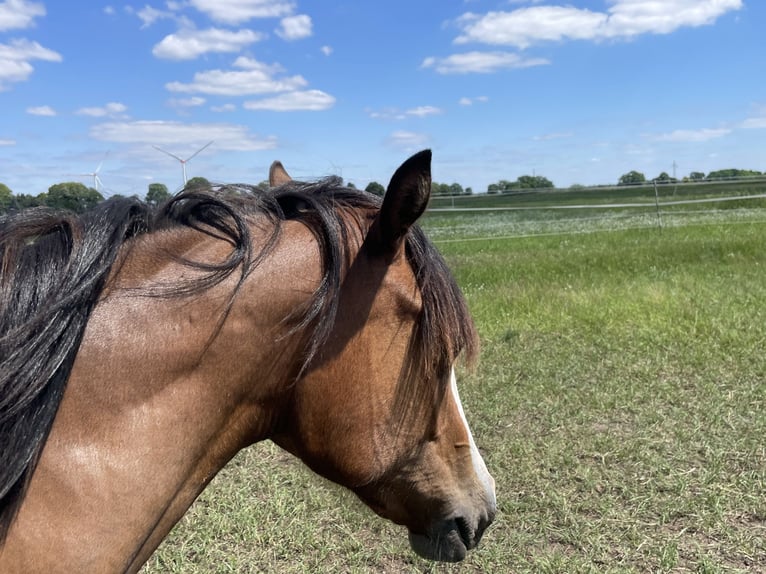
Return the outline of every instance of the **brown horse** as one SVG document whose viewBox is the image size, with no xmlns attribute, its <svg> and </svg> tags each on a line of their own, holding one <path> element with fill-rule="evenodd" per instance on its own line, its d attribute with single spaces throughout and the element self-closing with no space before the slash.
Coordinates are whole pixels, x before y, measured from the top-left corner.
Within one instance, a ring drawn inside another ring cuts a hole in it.
<svg viewBox="0 0 766 574">
<path fill-rule="evenodd" d="M 460 561 L 478 542 L 496 512 L 494 484 L 473 441 L 458 397 L 453 366 L 461 350 L 471 358 L 477 338 L 463 299 L 443 260 L 414 223 L 426 208 L 430 190 L 430 150 L 411 157 L 393 175 L 384 200 L 340 185 L 334 178 L 311 184 L 293 183 L 279 163 L 272 166 L 270 191 L 241 187 L 183 191 L 157 210 L 135 200 L 111 200 L 81 217 L 30 210 L 0 221 L 0 573 L 137 572 L 211 479 L 240 449 L 268 438 L 304 461 L 314 471 L 352 490 L 378 514 L 408 528 L 411 545 L 418 554 L 434 560 Z"/>
</svg>

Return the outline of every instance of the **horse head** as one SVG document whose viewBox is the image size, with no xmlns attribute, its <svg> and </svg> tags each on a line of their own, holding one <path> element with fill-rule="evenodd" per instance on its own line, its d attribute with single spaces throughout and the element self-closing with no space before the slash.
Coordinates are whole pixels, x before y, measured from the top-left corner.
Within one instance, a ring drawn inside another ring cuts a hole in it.
<svg viewBox="0 0 766 574">
<path fill-rule="evenodd" d="M 338 309 L 332 332 L 293 387 L 289 403 L 273 440 L 308 464 L 316 472 L 348 488 L 380 516 L 407 527 L 412 548 L 424 558 L 459 562 L 476 545 L 497 511 L 494 484 L 473 439 L 460 402 L 456 383 L 454 363 L 465 346 L 469 353 L 477 337 L 462 296 L 442 259 L 415 224 L 427 206 L 431 188 L 430 151 L 421 152 L 405 162 L 393 175 L 380 209 L 365 217 L 349 257 L 339 295 Z M 290 180 L 281 164 L 274 163 L 270 172 L 272 186 Z"/>
</svg>

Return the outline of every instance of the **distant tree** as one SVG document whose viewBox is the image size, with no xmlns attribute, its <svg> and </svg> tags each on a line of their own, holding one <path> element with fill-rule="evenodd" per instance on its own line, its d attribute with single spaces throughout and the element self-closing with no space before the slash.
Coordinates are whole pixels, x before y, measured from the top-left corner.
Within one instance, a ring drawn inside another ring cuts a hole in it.
<svg viewBox="0 0 766 574">
<path fill-rule="evenodd" d="M 743 177 L 750 177 L 763 175 L 761 172 L 753 170 L 731 169 L 724 169 L 722 170 L 712 171 L 707 175 L 706 179 L 710 180 L 719 179 L 723 179 Z"/>
<path fill-rule="evenodd" d="M 356 187 L 354 183 L 349 181 L 346 185 L 346 187 L 353 189 L 356 189 Z"/>
<path fill-rule="evenodd" d="M 152 205 L 158 205 L 170 198 L 170 194 L 166 185 L 161 183 L 152 183 L 148 185 L 148 190 L 146 194 L 146 202 Z"/>
<path fill-rule="evenodd" d="M 694 171 L 696 172 L 691 172 L 689 176 L 689 180 L 694 181 L 700 181 L 705 179 L 705 174 L 701 172 L 698 172 Z"/>
<path fill-rule="evenodd" d="M 586 186 L 581 184 L 571 184 L 568 189 L 571 191 L 580 191 L 586 189 Z"/>
<path fill-rule="evenodd" d="M 385 193 L 385 189 L 383 185 L 375 181 L 371 181 L 366 187 L 365 190 L 369 193 L 380 196 L 383 196 Z"/>
<path fill-rule="evenodd" d="M 187 181 L 185 188 L 190 189 L 198 188 L 209 189 L 211 186 L 210 181 L 203 177 L 198 176 L 192 178 Z"/>
<path fill-rule="evenodd" d="M 526 175 L 521 175 L 514 184 L 514 189 L 526 189 L 549 188 L 553 188 L 554 184 L 545 177 L 536 175 L 532 176 Z"/>
<path fill-rule="evenodd" d="M 45 203 L 50 207 L 61 209 L 66 209 L 77 212 L 82 212 L 93 207 L 103 200 L 103 197 L 96 189 L 90 188 L 79 182 L 66 182 L 52 185 L 49 189 Z"/>
<path fill-rule="evenodd" d="M 672 183 L 677 181 L 676 179 L 671 177 L 667 172 L 661 172 L 653 181 L 657 182 L 658 183 Z"/>
<path fill-rule="evenodd" d="M 621 176 L 619 180 L 618 185 L 622 186 L 629 185 L 641 184 L 647 182 L 644 174 L 640 172 L 634 170 L 627 173 Z"/>
<path fill-rule="evenodd" d="M 509 181 L 505 180 L 499 180 L 498 182 L 488 185 L 487 193 L 492 194 L 502 193 L 513 189 L 513 183 Z"/>
<path fill-rule="evenodd" d="M 14 195 L 12 199 L 12 208 L 18 210 L 42 206 L 46 205 L 47 194 L 43 193 L 37 196 L 33 196 L 25 194 Z"/>
<path fill-rule="evenodd" d="M 449 190 L 449 185 L 447 184 L 432 182 L 431 187 L 431 194 L 435 196 L 449 195 L 450 191 Z"/>
<path fill-rule="evenodd" d="M 458 183 L 453 183 L 448 186 L 450 196 L 451 195 L 463 195 L 464 191 L 463 192 L 463 187 Z"/>
<path fill-rule="evenodd" d="M 522 175 L 513 182 L 506 180 L 501 180 L 488 186 L 487 192 L 491 194 L 496 193 L 504 193 L 526 189 L 553 188 L 554 184 L 545 177 L 536 175 Z"/>
<path fill-rule="evenodd" d="M 472 195 L 473 193 L 472 187 L 466 187 L 464 190 L 464 195 Z"/>
<path fill-rule="evenodd" d="M 0 213 L 7 211 L 12 204 L 13 198 L 12 192 L 8 186 L 0 182 Z"/>
</svg>

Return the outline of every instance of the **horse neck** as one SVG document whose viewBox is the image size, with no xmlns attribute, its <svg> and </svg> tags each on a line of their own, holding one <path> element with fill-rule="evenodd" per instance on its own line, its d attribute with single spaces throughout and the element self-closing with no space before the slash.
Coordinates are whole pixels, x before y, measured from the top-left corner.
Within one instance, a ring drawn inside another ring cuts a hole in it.
<svg viewBox="0 0 766 574">
<path fill-rule="evenodd" d="M 315 240 L 298 224 L 286 226 L 274 252 L 247 277 L 223 325 L 219 321 L 236 277 L 193 297 L 147 297 L 132 289 L 153 282 L 165 282 L 191 272 L 161 255 L 169 248 L 197 261 L 225 259 L 228 245 L 187 231 L 165 238 L 161 250 L 146 239 L 137 243 L 112 279 L 108 296 L 97 306 L 91 318 L 55 422 L 23 507 L 11 532 L 0 565 L 17 550 L 22 539 L 60 545 L 53 553 L 58 568 L 69 559 L 68 571 L 137 570 L 216 473 L 240 448 L 269 436 L 291 378 L 300 364 L 299 333 L 285 337 L 284 318 L 307 300 L 319 279 Z M 52 492 L 67 505 L 48 499 Z"/>
</svg>

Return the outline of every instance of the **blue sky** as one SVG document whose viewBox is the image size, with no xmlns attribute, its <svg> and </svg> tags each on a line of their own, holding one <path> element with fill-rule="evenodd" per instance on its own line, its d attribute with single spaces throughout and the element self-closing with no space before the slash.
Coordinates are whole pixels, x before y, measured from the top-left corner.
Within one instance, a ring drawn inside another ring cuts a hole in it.
<svg viewBox="0 0 766 574">
<path fill-rule="evenodd" d="M 104 194 L 145 194 L 149 182 L 162 182 L 173 191 L 181 186 L 181 163 L 153 148 L 158 146 L 185 159 L 210 141 L 214 142 L 188 163 L 188 177 L 199 175 L 217 182 L 258 182 L 265 179 L 270 162 L 279 158 L 296 179 L 337 174 L 361 188 L 373 180 L 384 184 L 407 155 L 426 147 L 434 149 L 433 180 L 485 191 L 489 183 L 533 173 L 550 178 L 556 185 L 613 183 L 633 168 L 653 177 L 663 171 L 680 176 L 723 168 L 766 169 L 766 2 L 759 0 L 412 0 L 309 2 L 302 0 L 193 0 L 124 2 L 91 0 L 0 0 L 0 180 L 17 193 L 38 194 L 59 181 L 78 180 L 91 185 L 98 166 Z"/>
</svg>

